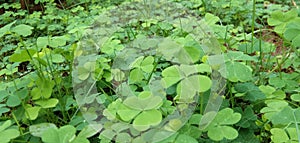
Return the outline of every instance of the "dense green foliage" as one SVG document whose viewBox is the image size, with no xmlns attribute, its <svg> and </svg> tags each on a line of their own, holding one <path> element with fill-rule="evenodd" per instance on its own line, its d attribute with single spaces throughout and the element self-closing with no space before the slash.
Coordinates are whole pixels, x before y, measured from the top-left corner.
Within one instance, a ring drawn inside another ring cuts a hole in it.
<svg viewBox="0 0 300 143">
<path fill-rule="evenodd" d="M 131 142 L 140 143 L 146 142 L 177 143 L 218 142 L 249 142 L 300 143 L 300 10 L 298 1 L 262 0 L 172 0 L 160 3 L 155 0 L 86 0 L 82 1 L 60 0 L 35 0 L 23 7 L 24 0 L 8 2 L 1 2 L 0 11 L 0 142 L 61 143 Z"/>
</svg>

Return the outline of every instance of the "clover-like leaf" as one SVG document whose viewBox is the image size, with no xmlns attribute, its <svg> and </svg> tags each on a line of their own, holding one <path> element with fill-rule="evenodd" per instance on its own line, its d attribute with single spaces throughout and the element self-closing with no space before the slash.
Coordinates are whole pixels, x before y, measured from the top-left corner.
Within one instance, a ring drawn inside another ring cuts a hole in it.
<svg viewBox="0 0 300 143">
<path fill-rule="evenodd" d="M 55 129 L 57 128 L 55 124 L 51 123 L 41 123 L 39 124 L 31 125 L 29 128 L 30 133 L 34 136 L 38 137 L 42 137 L 43 132 L 49 129 L 49 128 L 53 128 Z"/>
<path fill-rule="evenodd" d="M 167 68 L 162 71 L 162 77 L 163 75 L 162 82 L 164 87 L 167 88 L 173 85 L 183 79 L 187 79 L 190 76 L 194 74 L 208 72 L 206 73 L 211 73 L 212 70 L 210 66 L 206 64 L 188 65 L 183 64 L 179 66 L 176 65 L 172 66 L 171 66 Z M 197 76 L 201 79 L 197 79 L 197 82 L 195 81 L 192 81 L 196 84 L 203 80 L 204 84 L 207 80 L 206 77 L 201 76 Z M 208 90 L 203 86 L 202 86 L 199 92 L 203 92 L 203 90 Z M 201 86 L 196 85 L 198 90 L 198 88 Z M 193 80 L 194 80 L 194 77 L 190 79 Z M 207 86 L 210 86 L 208 83 Z M 192 84 L 194 84 L 193 82 Z"/>
<path fill-rule="evenodd" d="M 300 18 L 296 19 L 287 24 L 286 29 L 284 32 L 284 37 L 288 40 L 292 41 L 292 45 L 294 45 L 296 47 L 300 47 L 300 33 L 299 35 L 300 29 Z"/>
<path fill-rule="evenodd" d="M 31 61 L 32 59 L 31 60 L 32 56 L 36 53 L 36 50 L 34 49 L 26 49 L 28 50 L 24 50 L 18 51 L 13 54 L 9 57 L 9 61 L 12 62 L 20 62 Z"/>
<path fill-rule="evenodd" d="M 298 119 L 296 118 L 300 116 L 300 108 L 294 109 L 289 106 L 284 107 L 281 111 L 280 111 L 274 114 L 270 120 L 271 120 L 274 125 L 287 125 L 291 123 L 295 123 L 296 121 L 296 123 L 300 121 L 300 119 Z"/>
<path fill-rule="evenodd" d="M 50 98 L 53 90 L 53 88 L 55 84 L 53 80 L 45 79 L 38 79 L 36 82 L 37 87 L 33 88 L 31 92 L 32 99 L 35 100 L 40 99 L 42 97 L 46 99 Z"/>
<path fill-rule="evenodd" d="M 300 94 L 295 94 L 291 95 L 291 98 L 293 101 L 300 102 Z"/>
<path fill-rule="evenodd" d="M 200 52 L 199 51 L 199 55 L 194 55 L 195 50 L 199 50 L 194 48 L 193 49 L 188 47 L 184 47 L 184 45 L 179 44 L 174 41 L 170 38 L 165 38 L 158 46 L 158 53 L 163 55 L 163 56 L 166 60 L 171 61 L 178 63 L 185 64 L 189 64 L 193 63 L 197 60 L 199 60 L 198 58 L 200 54 Z M 198 56 L 195 58 L 193 57 Z"/>
<path fill-rule="evenodd" d="M 154 110 L 150 110 L 144 111 L 136 117 L 134 121 L 133 122 L 133 127 L 138 130 L 141 131 L 147 130 L 150 126 L 154 126 L 159 124 L 160 123 L 162 119 L 162 115 L 160 111 L 153 109 Z"/>
<path fill-rule="evenodd" d="M 75 132 L 76 134 L 76 128 L 70 125 L 66 125 L 58 129 L 56 128 L 50 128 L 43 132 L 42 137 L 42 141 L 46 143 L 67 143 L 65 142 L 72 143 L 89 143 L 89 142 L 86 138 L 80 137 L 76 137 Z"/>
<path fill-rule="evenodd" d="M 32 29 L 34 28 L 28 25 L 22 24 L 21 24 L 19 25 L 18 25 L 14 27 L 10 30 L 12 30 L 12 32 L 18 33 L 16 34 L 21 35 L 25 37 L 31 35 L 32 33 Z"/>
<path fill-rule="evenodd" d="M 225 55 L 225 60 L 228 61 L 257 61 L 257 59 L 255 59 L 255 58 L 248 55 L 244 54 L 244 52 L 238 51 L 228 51 Z"/>
<path fill-rule="evenodd" d="M 261 91 L 257 86 L 252 83 L 248 82 L 249 83 L 239 83 L 235 85 L 235 90 L 239 92 L 240 93 L 245 93 L 244 99 L 254 102 L 255 101 L 265 99 L 265 94 L 261 92 Z"/>
<path fill-rule="evenodd" d="M 288 103 L 286 101 L 276 100 L 268 100 L 265 102 L 267 105 L 268 106 L 263 108 L 259 111 L 262 113 L 264 113 L 265 118 L 270 120 L 271 118 L 272 120 L 273 115 L 279 112 L 284 108 L 288 106 Z"/>
<path fill-rule="evenodd" d="M 198 141 L 194 138 L 188 135 L 182 134 L 181 134 L 176 138 L 175 143 L 198 143 Z"/>
<path fill-rule="evenodd" d="M 51 54 L 51 58 L 53 63 L 63 63 L 65 60 L 65 58 L 60 54 Z"/>
<path fill-rule="evenodd" d="M 174 132 L 178 131 L 182 126 L 183 124 L 181 120 L 179 119 L 172 119 L 168 122 L 169 123 L 164 126 L 164 127 L 167 131 Z"/>
<path fill-rule="evenodd" d="M 10 111 L 10 109 L 6 107 L 6 104 L 0 104 L 0 115 L 1 117 L 3 113 L 6 113 Z"/>
<path fill-rule="evenodd" d="M 10 29 L 13 24 L 15 24 L 16 21 L 14 21 L 0 28 L 0 38 L 9 32 Z"/>
<path fill-rule="evenodd" d="M 275 143 L 280 143 L 287 142 L 296 143 L 299 138 L 298 139 L 299 134 L 297 132 L 296 128 L 289 128 L 285 129 L 277 128 L 272 128 L 270 131 L 272 135 L 271 138 L 271 140 Z"/>
<path fill-rule="evenodd" d="M 54 36 L 53 38 L 52 36 L 49 42 L 49 46 L 54 48 L 58 48 L 57 47 L 66 45 L 67 38 L 64 36 Z"/>
<path fill-rule="evenodd" d="M 175 66 L 171 66 L 163 70 L 162 73 L 163 78 L 162 81 L 165 88 L 167 88 L 171 86 L 176 83 L 182 79 L 181 72 L 180 74 L 179 68 L 176 64 Z"/>
<path fill-rule="evenodd" d="M 119 115 L 122 120 L 127 122 L 131 120 L 138 115 L 141 111 L 133 109 L 131 109 L 126 106 L 122 104 L 119 106 L 118 107 L 117 114 Z"/>
<path fill-rule="evenodd" d="M 151 73 L 154 67 L 153 62 L 154 64 L 154 57 L 152 56 L 148 56 L 142 61 L 141 65 L 140 65 L 142 70 L 147 73 Z"/>
<path fill-rule="evenodd" d="M 55 98 L 51 98 L 49 99 L 42 99 L 35 102 L 36 104 L 41 106 L 43 108 L 52 108 L 56 106 L 58 104 L 59 100 Z"/>
<path fill-rule="evenodd" d="M 21 104 L 21 100 L 18 96 L 11 94 L 8 98 L 6 104 L 6 105 L 10 107 L 14 107 L 20 105 Z"/>
<path fill-rule="evenodd" d="M 237 130 L 231 127 L 227 126 L 217 126 L 217 127 L 209 129 L 208 131 L 208 135 L 210 139 L 217 141 L 219 141 L 223 139 L 224 138 L 231 140 L 232 140 L 238 137 L 238 133 Z"/>
<path fill-rule="evenodd" d="M 82 67 L 78 67 L 78 78 L 81 80 L 86 80 L 95 70 L 95 64 L 97 63 L 93 62 L 89 62 L 85 63 Z"/>
<path fill-rule="evenodd" d="M 25 111 L 26 109 L 26 114 L 25 114 L 27 118 L 31 120 L 35 120 L 38 116 L 39 112 L 41 108 L 42 107 L 30 107 L 30 104 L 29 107 L 26 108 Z"/>
<path fill-rule="evenodd" d="M 13 123 L 9 120 L 8 120 L 4 122 L 0 125 L 0 140 L 2 143 L 6 143 L 10 142 L 10 140 L 15 138 L 19 136 L 20 134 L 20 132 L 18 130 L 14 128 L 10 128 L 10 127 L 12 124 Z"/>
<path fill-rule="evenodd" d="M 123 104 L 133 109 L 140 110 L 140 111 L 145 110 L 156 109 L 160 107 L 163 103 L 163 101 L 161 97 L 159 96 L 154 96 L 150 93 L 152 92 L 144 91 L 145 92 L 141 92 L 138 97 L 136 96 L 131 96 L 124 100 Z"/>
<path fill-rule="evenodd" d="M 234 111 L 233 110 L 229 108 L 226 108 L 218 112 L 216 116 L 206 129 L 204 129 L 208 131 L 208 135 L 212 140 L 219 141 L 223 139 L 224 138 L 232 140 L 233 139 L 237 138 L 238 134 L 238 132 L 233 128 L 228 125 L 231 125 L 237 123 L 241 118 L 241 114 L 239 113 L 234 113 Z"/>
<path fill-rule="evenodd" d="M 226 65 L 222 65 L 222 66 L 219 71 L 223 77 L 228 79 L 233 82 L 237 82 L 239 81 L 243 82 L 248 81 L 252 79 L 252 69 L 248 66 L 240 62 L 235 62 L 229 61 L 224 64 Z"/>
<path fill-rule="evenodd" d="M 135 68 L 137 69 L 134 69 L 131 71 L 129 76 L 130 82 L 131 83 L 141 82 L 144 78 L 143 71 L 141 69 Z"/>
<path fill-rule="evenodd" d="M 121 41 L 120 40 L 116 40 L 110 39 L 106 41 L 103 45 L 101 49 L 102 52 L 106 54 L 111 56 L 115 55 L 115 52 L 121 51 L 124 47 L 121 43 L 120 45 Z"/>
<path fill-rule="evenodd" d="M 287 23 L 292 20 L 296 18 L 297 18 L 298 14 L 298 13 L 297 9 L 293 9 L 287 12 L 283 12 L 279 10 L 278 11 L 274 11 L 268 19 L 268 21 L 267 19 L 269 25 L 271 26 L 275 26 L 274 32 L 275 31 L 277 33 L 282 34 L 284 31 Z"/>
<path fill-rule="evenodd" d="M 212 84 L 212 81 L 207 76 L 201 75 L 192 75 L 182 80 L 178 85 L 176 91 L 178 96 L 180 100 L 189 101 L 187 100 L 192 100 L 196 93 L 199 92 L 204 92 L 211 88 Z"/>
</svg>

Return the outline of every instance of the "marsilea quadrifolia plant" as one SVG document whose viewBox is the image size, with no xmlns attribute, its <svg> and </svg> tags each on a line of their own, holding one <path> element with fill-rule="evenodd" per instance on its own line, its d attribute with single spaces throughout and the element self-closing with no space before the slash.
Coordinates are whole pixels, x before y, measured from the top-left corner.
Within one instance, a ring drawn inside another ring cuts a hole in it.
<svg viewBox="0 0 300 143">
<path fill-rule="evenodd" d="M 100 131 L 100 138 L 107 141 L 112 140 L 119 142 L 160 142 L 174 134 L 189 120 L 197 104 L 201 104 L 202 115 L 198 124 L 201 130 L 206 131 L 217 114 L 222 101 L 222 96 L 225 84 L 224 80 L 219 71 L 226 72 L 221 48 L 206 22 L 179 4 L 171 2 L 158 0 L 125 3 L 118 7 L 114 7 L 100 15 L 95 24 L 85 31 L 84 37 L 80 42 L 75 54 L 73 74 L 73 82 L 74 92 L 81 111 L 87 121 L 93 126 L 96 131 Z M 205 93 L 210 95 L 208 101 L 199 103 L 199 98 Z M 113 91 L 113 96 L 108 96 L 107 90 Z M 111 83 L 110 89 L 105 88 L 107 83 Z M 235 134 L 227 139 L 236 138 Z M 236 123 L 240 117 L 238 113 Z M 203 105 L 207 105 L 204 111 Z"/>
</svg>

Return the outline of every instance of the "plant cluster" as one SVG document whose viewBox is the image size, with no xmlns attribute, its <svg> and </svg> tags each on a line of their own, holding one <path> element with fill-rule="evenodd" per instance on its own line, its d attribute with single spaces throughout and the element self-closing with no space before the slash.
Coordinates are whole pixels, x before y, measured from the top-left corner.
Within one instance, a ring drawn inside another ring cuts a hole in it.
<svg viewBox="0 0 300 143">
<path fill-rule="evenodd" d="M 222 142 L 268 142 L 281 143 L 285 142 L 296 143 L 300 142 L 300 22 L 298 2 L 250 0 L 193 0 L 189 1 L 179 0 L 166 1 L 154 0 L 150 1 L 110 0 L 96 1 L 92 0 L 74 1 L 35 0 L 33 5 L 41 6 L 41 10 L 24 9 L 20 2 L 1 2 L 0 9 L 4 12 L 0 16 L 0 135 L 0 142 L 44 142 L 48 143 L 131 142 L 139 143 L 148 142 L 173 143 Z"/>
</svg>

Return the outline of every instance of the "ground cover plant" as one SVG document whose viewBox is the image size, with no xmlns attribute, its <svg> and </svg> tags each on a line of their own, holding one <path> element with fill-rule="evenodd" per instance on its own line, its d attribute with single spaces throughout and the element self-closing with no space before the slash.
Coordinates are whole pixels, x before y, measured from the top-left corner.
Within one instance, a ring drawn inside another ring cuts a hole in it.
<svg viewBox="0 0 300 143">
<path fill-rule="evenodd" d="M 266 142 L 283 143 L 287 142 L 300 143 L 300 47 L 300 10 L 298 1 L 262 0 L 193 0 L 189 1 L 179 0 L 166 1 L 162 0 L 103 0 L 99 1 L 89 0 L 80 1 L 62 0 L 38 0 L 32 1 L 20 0 L 18 1 L 0 1 L 0 116 L 0 142 L 7 142 L 86 143 L 132 142 L 136 143 L 151 142 L 169 143 L 226 142 L 246 142 L 253 143 Z"/>
</svg>

